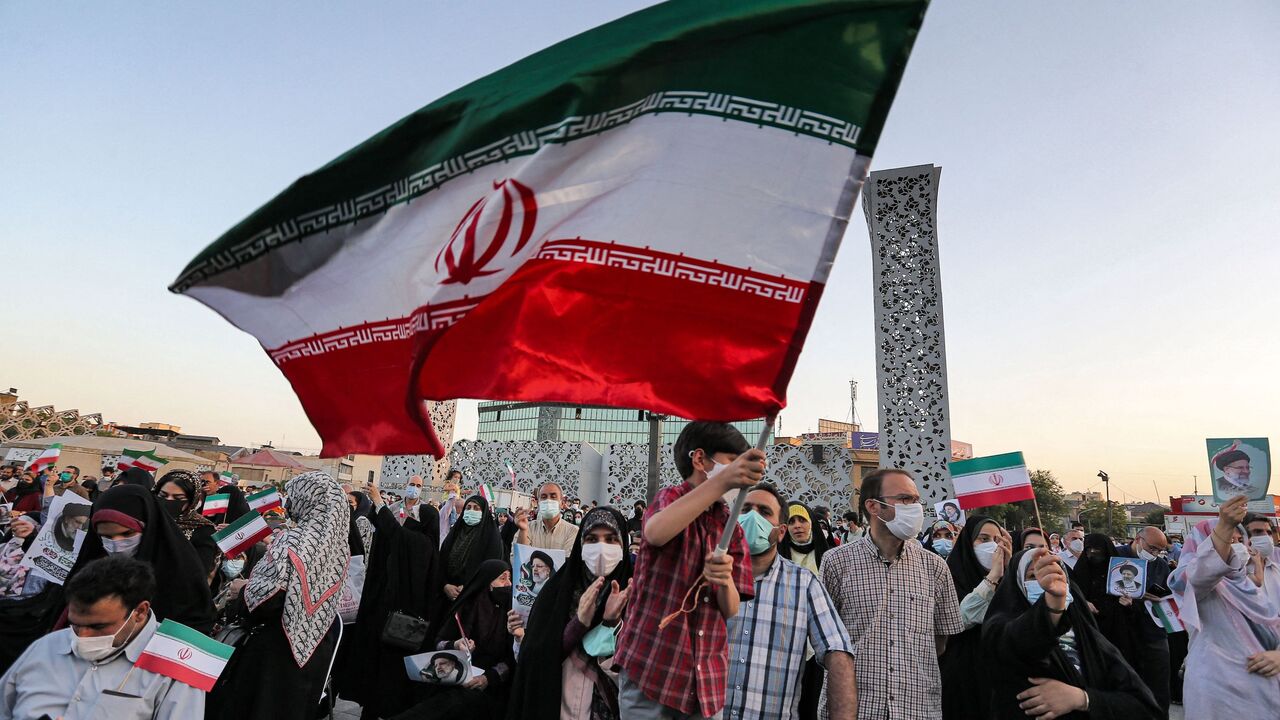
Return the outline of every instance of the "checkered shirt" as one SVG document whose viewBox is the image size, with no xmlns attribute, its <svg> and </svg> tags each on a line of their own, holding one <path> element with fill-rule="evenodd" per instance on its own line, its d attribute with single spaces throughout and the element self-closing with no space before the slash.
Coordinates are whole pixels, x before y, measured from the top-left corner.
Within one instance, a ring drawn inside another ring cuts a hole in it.
<svg viewBox="0 0 1280 720">
<path fill-rule="evenodd" d="M 799 717 L 799 689 L 808 642 L 820 662 L 832 651 L 852 653 L 852 646 L 845 628 L 820 580 L 813 572 L 778 555 L 769 569 L 755 580 L 755 599 L 741 604 L 739 613 L 728 622 L 730 666 L 725 714 L 726 720 Z"/>
<path fill-rule="evenodd" d="M 941 720 L 941 683 L 934 636 L 957 634 L 964 630 L 953 582 L 945 562 L 913 540 L 905 541 L 899 556 L 889 561 L 884 560 L 869 536 L 828 551 L 821 564 L 821 577 L 853 642 L 858 692 L 858 717 L 870 720 Z M 828 718 L 824 688 L 820 717 Z"/>
<path fill-rule="evenodd" d="M 704 586 L 691 601 L 694 611 L 681 614 L 661 631 L 658 626 L 663 617 L 679 610 L 687 591 L 701 580 L 705 556 L 715 548 L 730 512 L 724 502 L 718 501 L 696 518 L 682 533 L 660 548 L 641 541 L 631 586 L 626 618 L 619 636 L 615 662 L 622 667 L 629 681 L 636 683 L 649 699 L 683 713 L 706 717 L 714 716 L 725 706 L 728 657 L 726 626 L 712 590 Z M 742 602 L 754 597 L 751 567 L 742 530 L 736 526 L 730 547 L 735 582 Z M 660 491 L 644 517 L 644 522 L 694 488 L 689 482 Z"/>
</svg>

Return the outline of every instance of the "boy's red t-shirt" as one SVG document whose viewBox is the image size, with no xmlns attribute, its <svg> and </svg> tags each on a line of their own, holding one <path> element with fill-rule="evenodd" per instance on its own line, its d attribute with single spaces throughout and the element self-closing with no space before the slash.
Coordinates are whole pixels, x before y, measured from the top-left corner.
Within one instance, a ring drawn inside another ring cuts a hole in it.
<svg viewBox="0 0 1280 720">
<path fill-rule="evenodd" d="M 684 532 L 660 548 L 641 540 L 629 601 L 615 659 L 630 680 L 638 685 L 649 699 L 681 712 L 706 717 L 719 713 L 725 703 L 728 654 L 727 630 L 712 588 L 704 585 L 683 607 L 695 606 L 691 613 L 682 613 L 663 629 L 658 628 L 661 619 L 678 611 L 689 590 L 701 580 L 705 556 L 715 549 L 729 515 L 729 506 L 718 501 L 695 519 Z M 754 597 L 753 577 L 743 531 L 736 526 L 728 554 L 732 555 L 734 579 L 742 602 Z M 687 481 L 678 486 L 661 490 L 645 514 L 645 520 L 695 488 Z"/>
</svg>

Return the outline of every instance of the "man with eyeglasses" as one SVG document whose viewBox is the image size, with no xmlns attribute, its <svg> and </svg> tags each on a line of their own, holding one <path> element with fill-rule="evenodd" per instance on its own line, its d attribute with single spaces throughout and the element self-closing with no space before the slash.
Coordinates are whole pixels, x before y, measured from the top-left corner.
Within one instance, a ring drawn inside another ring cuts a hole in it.
<svg viewBox="0 0 1280 720">
<path fill-rule="evenodd" d="M 873 720 L 908 718 L 915 720 L 941 720 L 941 675 L 937 658 L 945 650 L 947 636 L 961 633 L 963 626 L 953 581 L 944 559 L 924 549 L 916 539 L 923 525 L 923 505 L 914 479 L 906 470 L 885 468 L 864 477 L 860 490 L 861 512 L 867 523 L 867 535 L 827 552 L 821 565 L 822 579 L 857 651 L 855 662 L 858 685 L 858 717 Z M 829 718 L 824 695 L 820 717 Z"/>
<path fill-rule="evenodd" d="M 1146 606 L 1172 594 L 1168 587 L 1168 580 L 1171 570 L 1167 557 L 1168 541 L 1164 533 L 1157 527 L 1149 526 L 1138 531 L 1131 543 L 1116 548 L 1116 556 L 1147 560 L 1147 591 L 1141 600 L 1131 600 L 1126 597 L 1120 598 L 1119 603 L 1130 607 L 1130 620 L 1134 629 L 1134 656 L 1127 659 L 1151 691 L 1163 711 L 1167 713 L 1170 705 L 1170 654 L 1168 638 L 1164 628 L 1151 622 Z"/>
</svg>

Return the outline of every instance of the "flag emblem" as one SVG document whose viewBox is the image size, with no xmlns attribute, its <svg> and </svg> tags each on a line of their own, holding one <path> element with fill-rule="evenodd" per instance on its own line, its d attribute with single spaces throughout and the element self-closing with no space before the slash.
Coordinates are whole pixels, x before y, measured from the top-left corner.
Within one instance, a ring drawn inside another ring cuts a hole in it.
<svg viewBox="0 0 1280 720">
<path fill-rule="evenodd" d="M 998 486 L 1002 484 L 1003 480 L 1003 476 L 998 473 L 993 473 L 989 479 L 990 484 L 994 486 Z"/>
<path fill-rule="evenodd" d="M 537 216 L 537 202 L 533 191 L 525 185 L 513 179 L 505 179 L 493 183 L 494 192 L 501 190 L 502 202 L 498 224 L 489 243 L 477 259 L 476 252 L 477 233 L 491 195 L 486 196 L 475 202 L 457 225 L 448 243 L 442 248 L 435 261 L 435 268 L 438 272 L 443 259 L 448 274 L 443 284 L 461 283 L 465 285 L 475 278 L 494 274 L 499 271 L 486 269 L 507 241 L 511 231 L 513 216 L 513 187 L 519 196 L 522 216 L 520 233 L 512 253 L 512 257 L 524 247 L 532 236 Z M 455 249 L 461 237 L 462 242 L 455 256 Z"/>
</svg>

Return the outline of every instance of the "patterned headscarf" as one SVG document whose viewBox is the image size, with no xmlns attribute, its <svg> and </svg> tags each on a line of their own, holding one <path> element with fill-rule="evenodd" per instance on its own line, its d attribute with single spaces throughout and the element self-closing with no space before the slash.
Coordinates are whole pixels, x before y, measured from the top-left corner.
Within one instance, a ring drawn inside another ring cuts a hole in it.
<svg viewBox="0 0 1280 720">
<path fill-rule="evenodd" d="M 250 612 L 282 590 L 285 594 L 282 624 L 296 663 L 301 668 L 308 662 L 334 621 L 350 557 L 347 536 L 349 528 L 349 508 L 345 494 L 337 483 L 324 472 L 312 471 L 297 476 L 285 483 L 290 515 L 298 524 L 276 535 L 263 558 L 255 567 L 243 593 L 246 605 Z"/>
<path fill-rule="evenodd" d="M 190 496 L 186 510 L 174 520 L 184 536 L 189 540 L 196 529 L 203 526 L 213 526 L 212 522 L 203 516 L 200 510 L 205 496 L 203 485 L 195 473 L 185 470 L 172 470 L 164 474 L 155 487 L 157 496 L 166 483 L 178 481 Z"/>
</svg>

